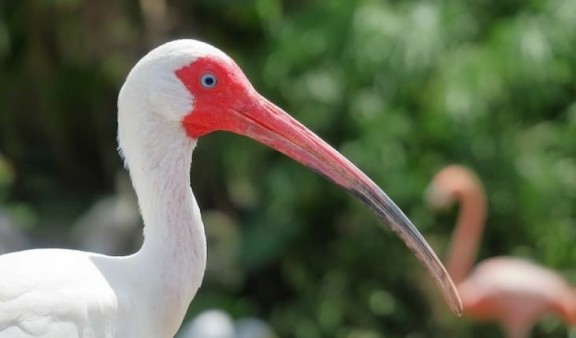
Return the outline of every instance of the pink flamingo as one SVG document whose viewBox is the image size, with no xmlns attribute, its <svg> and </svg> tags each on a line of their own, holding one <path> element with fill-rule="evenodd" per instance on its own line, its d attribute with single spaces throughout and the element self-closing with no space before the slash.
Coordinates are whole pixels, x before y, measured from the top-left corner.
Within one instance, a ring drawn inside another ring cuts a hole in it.
<svg viewBox="0 0 576 338">
<path fill-rule="evenodd" d="M 436 209 L 448 207 L 456 199 L 460 205 L 460 210 L 450 247 L 446 267 L 459 291 L 464 309 L 464 315 L 475 320 L 499 322 L 508 338 L 523 338 L 528 337 L 534 323 L 546 313 L 556 313 L 569 325 L 576 325 L 576 292 L 560 275 L 551 270 L 522 259 L 510 257 L 494 257 L 481 262 L 472 270 L 485 222 L 487 207 L 485 191 L 478 177 L 471 171 L 461 166 L 452 165 L 443 169 L 435 176 L 427 190 L 426 198 L 429 205 Z"/>
</svg>

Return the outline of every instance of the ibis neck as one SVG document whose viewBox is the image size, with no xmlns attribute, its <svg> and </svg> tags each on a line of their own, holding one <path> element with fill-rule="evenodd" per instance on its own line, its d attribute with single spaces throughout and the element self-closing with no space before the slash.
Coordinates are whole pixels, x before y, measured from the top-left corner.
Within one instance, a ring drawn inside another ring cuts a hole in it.
<svg viewBox="0 0 576 338">
<path fill-rule="evenodd" d="M 190 187 L 190 176 L 191 156 L 197 141 L 187 138 L 181 125 L 167 121 L 149 121 L 156 116 L 148 115 L 146 123 L 136 126 L 119 119 L 119 143 L 124 153 L 126 162 L 138 200 L 144 223 L 144 242 L 142 248 L 135 254 L 126 258 L 133 261 L 136 277 L 148 281 L 144 284 L 147 289 L 142 291 L 161 297 L 153 299 L 155 303 L 148 305 L 157 309 L 159 314 L 155 320 L 175 333 L 185 314 L 187 309 L 202 281 L 206 264 L 206 239 L 199 209 Z"/>
<path fill-rule="evenodd" d="M 144 223 L 144 243 L 139 253 L 148 257 L 158 259 L 162 263 L 169 262 L 177 267 L 180 262 L 184 265 L 174 269 L 186 271 L 186 267 L 194 267 L 197 273 L 202 273 L 205 265 L 206 247 L 206 240 L 198 206 L 190 187 L 190 169 L 192 152 L 194 145 L 188 139 L 180 144 L 171 144 L 169 148 L 158 152 L 157 157 L 149 153 L 145 162 L 134 168 L 130 166 L 131 175 L 138 199 Z"/>
</svg>

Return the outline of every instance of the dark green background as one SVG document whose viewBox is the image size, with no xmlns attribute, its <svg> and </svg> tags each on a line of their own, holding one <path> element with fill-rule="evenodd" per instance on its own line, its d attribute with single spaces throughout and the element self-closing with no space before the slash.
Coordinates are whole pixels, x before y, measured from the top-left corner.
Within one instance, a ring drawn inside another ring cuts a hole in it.
<svg viewBox="0 0 576 338">
<path fill-rule="evenodd" d="M 271 0 L 133 1 L 97 0 L 0 1 L 0 151 L 12 170 L 0 169 L 0 202 L 17 223 L 37 238 L 65 243 L 69 227 L 93 202 L 114 192 L 114 175 L 123 167 L 116 151 L 116 94 L 130 68 L 148 49 L 175 38 L 198 38 L 218 46 L 236 59 L 258 90 L 332 144 L 372 177 L 404 210 L 442 256 L 449 241 L 457 209 L 439 216 L 427 210 L 421 196 L 432 175 L 445 164 L 462 163 L 473 168 L 487 185 L 490 212 L 479 258 L 505 254 L 526 257 L 556 269 L 576 283 L 576 231 L 574 202 L 576 198 L 576 0 L 355 1 Z M 202 138 L 193 158 L 192 186 L 203 210 L 225 214 L 240 231 L 240 247 L 230 253 L 235 270 L 225 282 L 209 277 L 190 308 L 190 316 L 207 307 L 223 307 L 235 316 L 255 315 L 269 320 L 281 337 L 313 338 L 454 337 L 501 337 L 497 326 L 477 324 L 452 316 L 411 254 L 364 206 L 311 172 L 274 151 L 238 136 L 219 133 Z M 536 326 L 534 337 L 566 337 L 566 330 L 558 318 L 548 316 Z"/>
</svg>

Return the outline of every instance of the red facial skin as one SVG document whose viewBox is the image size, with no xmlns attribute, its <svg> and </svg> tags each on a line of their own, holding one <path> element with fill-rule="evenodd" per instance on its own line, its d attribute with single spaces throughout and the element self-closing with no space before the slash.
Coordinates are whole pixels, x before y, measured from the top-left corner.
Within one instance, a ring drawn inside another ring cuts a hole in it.
<svg viewBox="0 0 576 338">
<path fill-rule="evenodd" d="M 200 58 L 191 64 L 175 72 L 177 76 L 194 96 L 194 111 L 187 115 L 183 122 L 189 137 L 197 138 L 213 131 L 220 130 L 235 132 L 246 128 L 245 123 L 233 112 L 244 110 L 252 105 L 250 101 L 257 101 L 251 98 L 257 94 L 243 74 L 237 72 L 233 64 L 218 62 L 208 58 Z M 207 89 L 200 82 L 201 76 L 208 73 L 213 74 L 217 80 L 216 86 Z"/>
<path fill-rule="evenodd" d="M 344 168 L 358 179 L 367 180 L 365 175 L 317 136 L 288 114 L 257 93 L 243 73 L 239 72 L 237 66 L 217 61 L 207 58 L 201 58 L 191 64 L 177 71 L 177 75 L 195 97 L 194 111 L 186 116 L 183 123 L 189 136 L 196 138 L 217 130 L 233 132 L 254 139 L 275 149 L 325 175 L 339 168 Z M 218 83 L 212 88 L 206 88 L 200 83 L 201 76 L 207 73 L 215 75 Z M 353 188 L 350 181 L 339 175 L 328 175 L 335 183 L 349 189 Z M 318 161 L 318 154 L 324 161 Z"/>
</svg>

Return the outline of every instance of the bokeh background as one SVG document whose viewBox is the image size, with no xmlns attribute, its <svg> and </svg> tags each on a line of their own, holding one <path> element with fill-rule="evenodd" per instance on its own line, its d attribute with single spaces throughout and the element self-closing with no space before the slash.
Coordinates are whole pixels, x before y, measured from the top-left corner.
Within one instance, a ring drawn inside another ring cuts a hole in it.
<svg viewBox="0 0 576 338">
<path fill-rule="evenodd" d="M 490 211 L 479 258 L 501 255 L 523 256 L 555 269 L 576 284 L 576 2 L 572 0 L 467 0 L 463 1 L 371 0 L 341 1 L 301 0 L 158 0 L 116 1 L 46 0 L 12 1 L 0 1 L 0 220 L 8 230 L 0 239 L 6 251 L 26 247 L 66 246 L 120 254 L 136 250 L 141 228 L 133 196 L 116 149 L 116 95 L 126 75 L 136 60 L 156 45 L 177 38 L 198 38 L 220 47 L 236 59 L 258 90 L 335 146 L 374 179 L 406 212 L 442 257 L 448 245 L 457 209 L 439 215 L 428 210 L 421 199 L 428 182 L 438 169 L 450 163 L 462 163 L 474 169 L 486 184 Z M 318 176 L 276 152 L 239 136 L 217 133 L 203 138 L 193 156 L 192 186 L 203 211 L 209 239 L 209 266 L 205 282 L 190 308 L 188 318 L 207 308 L 222 308 L 234 317 L 255 316 L 270 322 L 279 337 L 313 338 L 456 337 L 502 337 L 499 327 L 456 318 L 448 310 L 411 254 L 365 207 Z M 566 329 L 558 318 L 549 315 L 536 325 L 534 337 L 566 337 Z"/>
</svg>

